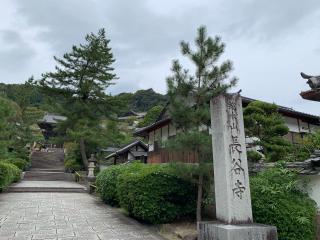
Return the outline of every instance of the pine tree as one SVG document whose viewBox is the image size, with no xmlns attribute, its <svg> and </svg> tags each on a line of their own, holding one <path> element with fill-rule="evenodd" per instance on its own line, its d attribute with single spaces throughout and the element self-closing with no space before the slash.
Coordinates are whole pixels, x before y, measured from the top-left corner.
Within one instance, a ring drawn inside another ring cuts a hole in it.
<svg viewBox="0 0 320 240">
<path fill-rule="evenodd" d="M 283 118 L 278 112 L 278 108 L 276 104 L 272 104 L 259 101 L 252 101 L 244 110 L 244 119 L 246 134 L 249 137 L 256 138 L 254 144 L 262 147 L 262 151 L 263 153 L 269 161 L 275 161 L 284 160 L 290 151 L 290 144 L 283 136 L 287 134 L 289 130 L 285 123 Z"/>
<path fill-rule="evenodd" d="M 67 116 L 68 120 L 62 125 L 69 134 L 77 140 L 80 145 L 80 151 L 84 165 L 87 166 L 86 140 L 88 135 L 95 134 L 100 131 L 91 131 L 100 127 L 98 120 L 102 114 L 109 113 L 113 110 L 110 103 L 111 97 L 105 94 L 106 88 L 110 86 L 117 77 L 113 72 L 112 65 L 115 61 L 109 45 L 110 40 L 106 39 L 105 29 L 100 29 L 97 34 L 92 33 L 85 36 L 86 43 L 78 46 L 73 46 L 71 52 L 64 54 L 62 58 L 54 57 L 57 64 L 54 72 L 49 72 L 42 75 L 42 79 L 35 83 L 41 87 L 43 91 L 52 96 L 59 96 L 63 98 L 63 106 L 65 110 L 63 114 Z"/>
<path fill-rule="evenodd" d="M 212 161 L 211 148 L 211 139 L 207 131 L 210 123 L 209 103 L 210 99 L 220 94 L 224 93 L 231 87 L 236 84 L 236 78 L 229 78 L 229 73 L 232 69 L 232 63 L 229 61 L 224 61 L 219 66 L 218 61 L 220 57 L 224 52 L 225 46 L 219 37 L 212 38 L 207 35 L 206 27 L 202 26 L 198 30 L 198 34 L 195 40 L 196 50 L 192 50 L 190 44 L 182 41 L 180 45 L 182 54 L 191 60 L 196 70 L 192 75 L 189 70 L 184 69 L 177 59 L 173 61 L 172 71 L 173 75 L 167 78 L 169 102 L 170 102 L 169 108 L 170 114 L 175 125 L 179 131 L 174 139 L 168 142 L 169 147 L 178 150 L 182 150 L 193 151 L 197 153 L 199 161 L 199 169 L 197 182 L 198 186 L 197 213 L 197 221 L 201 221 L 201 212 L 203 189 L 203 180 L 206 163 Z M 206 129 L 206 131 L 199 130 Z"/>
</svg>

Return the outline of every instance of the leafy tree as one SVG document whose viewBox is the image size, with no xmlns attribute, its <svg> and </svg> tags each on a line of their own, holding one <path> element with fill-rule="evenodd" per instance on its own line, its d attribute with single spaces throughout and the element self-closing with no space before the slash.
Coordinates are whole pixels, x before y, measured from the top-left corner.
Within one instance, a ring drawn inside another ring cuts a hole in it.
<svg viewBox="0 0 320 240">
<path fill-rule="evenodd" d="M 209 100 L 214 97 L 225 92 L 236 83 L 236 78 L 229 78 L 229 73 L 232 69 L 232 63 L 229 61 L 225 61 L 220 64 L 218 62 L 220 57 L 224 51 L 225 46 L 219 37 L 212 38 L 207 35 L 206 28 L 202 26 L 198 30 L 198 34 L 195 40 L 196 50 L 192 50 L 189 43 L 181 42 L 181 50 L 183 55 L 190 59 L 196 69 L 192 75 L 189 70 L 184 69 L 177 59 L 173 61 L 172 74 L 167 80 L 169 101 L 170 102 L 169 109 L 170 114 L 175 125 L 179 130 L 176 137 L 172 140 L 168 142 L 168 145 L 177 150 L 192 151 L 196 152 L 199 158 L 198 187 L 197 212 L 197 221 L 201 221 L 201 209 L 203 190 L 203 178 L 204 172 L 207 168 L 205 163 L 212 162 L 211 147 L 211 139 L 207 131 L 199 131 L 199 127 L 207 129 L 210 122 L 209 104 Z"/>
<path fill-rule="evenodd" d="M 307 193 L 303 192 L 304 186 L 302 180 L 298 177 L 297 173 L 285 168 L 279 164 L 276 168 L 268 169 L 259 173 L 255 176 L 250 177 L 250 185 L 252 201 L 253 216 L 256 222 L 269 225 L 277 226 L 278 236 L 279 240 L 313 240 L 315 236 L 315 221 L 317 212 L 316 203 L 309 197 Z"/>
<path fill-rule="evenodd" d="M 136 91 L 132 96 L 131 100 L 130 101 L 130 106 L 131 110 L 136 111 L 147 111 L 151 109 L 153 107 L 159 105 L 163 106 L 165 105 L 167 101 L 167 97 L 164 95 L 157 93 L 151 88 L 152 89 L 140 90 Z"/>
<path fill-rule="evenodd" d="M 144 127 L 149 125 L 155 122 L 159 116 L 163 109 L 163 106 L 155 106 L 149 110 L 142 121 L 139 123 L 139 127 Z"/>
<path fill-rule="evenodd" d="M 42 103 L 44 103 L 46 99 L 46 96 L 42 93 L 41 92 L 39 88 L 34 86 L 31 84 L 33 79 L 33 77 L 32 77 L 24 84 L 8 84 L 0 83 L 0 95 L 13 101 L 17 103 L 20 106 L 22 113 L 27 106 L 39 107 Z"/>
<path fill-rule="evenodd" d="M 278 112 L 278 108 L 276 104 L 271 104 L 259 101 L 252 101 L 244 110 L 244 119 L 245 125 L 246 135 L 255 139 L 255 144 L 262 146 L 263 150 L 262 151 L 269 161 L 275 161 L 282 160 L 290 150 L 290 143 L 282 137 L 287 134 L 289 130 L 284 121 L 282 117 Z"/>
<path fill-rule="evenodd" d="M 10 108 L 9 101 L 3 98 L 0 98 L 0 154 L 2 155 L 6 153 L 7 151 L 9 135 L 8 131 L 9 129 L 9 117 L 13 115 L 12 109 Z"/>
<path fill-rule="evenodd" d="M 320 149 L 320 132 L 318 129 L 317 131 L 310 133 L 309 133 L 305 136 L 304 137 L 299 144 L 292 144 L 292 149 L 291 147 L 290 153 L 288 157 L 288 160 L 295 161 L 304 161 L 310 157 L 315 151 Z"/>
<path fill-rule="evenodd" d="M 55 71 L 43 74 L 42 79 L 35 82 L 41 89 L 52 96 L 58 96 L 64 99 L 63 106 L 65 111 L 63 113 L 68 119 L 62 124 L 69 137 L 73 138 L 79 143 L 82 159 L 85 166 L 88 164 L 87 157 L 86 144 L 88 144 L 88 140 L 93 138 L 95 134 L 99 135 L 100 121 L 101 116 L 105 114 L 113 111 L 112 106 L 112 101 L 111 97 L 105 94 L 106 88 L 113 84 L 112 80 L 116 80 L 116 76 L 113 72 L 112 65 L 115 61 L 109 45 L 110 40 L 106 39 L 105 29 L 100 29 L 97 34 L 92 33 L 85 36 L 86 43 L 78 46 L 73 46 L 71 52 L 64 54 L 62 58 L 54 57 L 57 64 Z"/>
<path fill-rule="evenodd" d="M 115 97 L 121 106 L 122 107 L 118 109 L 118 114 L 122 114 L 127 112 L 131 110 L 138 112 L 144 112 L 149 110 L 153 107 L 158 106 L 163 106 L 167 103 L 168 99 L 167 95 L 163 95 L 159 93 L 157 93 L 151 88 L 152 89 L 140 90 L 139 90 L 134 93 L 121 93 L 115 96 Z"/>
<path fill-rule="evenodd" d="M 24 111 L 23 116 L 24 122 L 28 125 L 32 125 L 36 124 L 39 119 L 43 118 L 45 111 L 37 107 L 29 106 Z"/>
<path fill-rule="evenodd" d="M 0 153 L 2 158 L 9 153 L 7 152 L 11 152 L 19 156 L 26 157 L 25 146 L 32 138 L 31 132 L 29 130 L 28 126 L 25 125 L 22 120 L 22 116 L 20 107 L 14 102 L 4 98 L 0 98 Z"/>
</svg>

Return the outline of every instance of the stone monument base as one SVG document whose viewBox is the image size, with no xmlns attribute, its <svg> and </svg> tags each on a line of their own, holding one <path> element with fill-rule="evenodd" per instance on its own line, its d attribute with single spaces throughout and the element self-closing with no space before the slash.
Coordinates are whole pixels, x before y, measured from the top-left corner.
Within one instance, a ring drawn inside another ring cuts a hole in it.
<svg viewBox="0 0 320 240">
<path fill-rule="evenodd" d="M 272 226 L 257 224 L 248 224 L 230 225 L 219 222 L 198 222 L 198 240 L 276 240 L 278 239 L 277 235 L 277 231 L 276 227 Z"/>
</svg>

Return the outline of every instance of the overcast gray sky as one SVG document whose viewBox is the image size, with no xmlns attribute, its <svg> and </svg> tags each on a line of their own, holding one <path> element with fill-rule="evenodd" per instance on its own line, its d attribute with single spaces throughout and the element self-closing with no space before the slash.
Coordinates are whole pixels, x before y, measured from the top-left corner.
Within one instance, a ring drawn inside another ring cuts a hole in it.
<svg viewBox="0 0 320 240">
<path fill-rule="evenodd" d="M 239 78 L 239 84 L 235 90 L 241 88 L 244 96 L 272 102 L 313 114 L 320 114 L 320 103 L 303 100 L 299 95 L 300 91 L 309 88 L 299 75 L 300 71 L 316 75 L 320 74 L 320 0 L 299 1 L 285 0 L 170 0 L 59 0 L 0 0 L 0 82 L 11 83 L 22 83 L 32 75 L 38 77 L 43 73 L 54 68 L 53 55 L 60 56 L 74 45 L 83 42 L 86 33 L 95 32 L 100 28 L 105 27 L 116 60 L 114 67 L 119 78 L 116 85 L 109 89 L 111 93 L 130 92 L 140 89 L 153 88 L 156 92 L 166 93 L 166 77 L 170 74 L 171 60 L 180 57 L 179 44 L 180 40 L 193 41 L 197 28 L 201 25 L 206 25 L 210 36 L 220 35 L 226 44 L 226 51 L 221 60 L 231 59 L 234 64 L 233 74 Z M 188 62 L 182 62 L 188 66 Z"/>
</svg>

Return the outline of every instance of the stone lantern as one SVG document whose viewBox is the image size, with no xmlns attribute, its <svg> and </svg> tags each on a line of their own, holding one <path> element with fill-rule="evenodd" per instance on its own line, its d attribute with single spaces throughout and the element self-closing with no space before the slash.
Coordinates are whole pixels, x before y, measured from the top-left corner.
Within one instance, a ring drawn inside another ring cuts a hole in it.
<svg viewBox="0 0 320 240">
<path fill-rule="evenodd" d="M 90 158 L 88 160 L 88 173 L 87 177 L 89 182 L 91 182 L 95 180 L 94 170 L 96 165 L 97 160 L 96 159 L 94 156 L 94 154 L 91 154 Z"/>
</svg>

